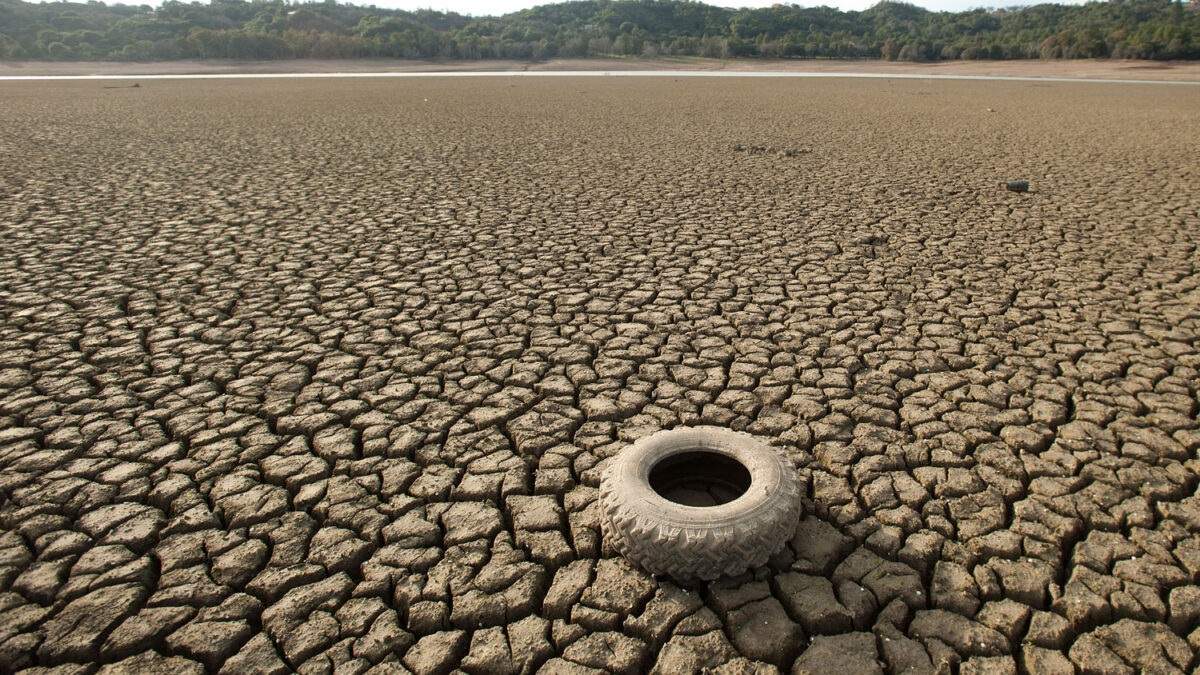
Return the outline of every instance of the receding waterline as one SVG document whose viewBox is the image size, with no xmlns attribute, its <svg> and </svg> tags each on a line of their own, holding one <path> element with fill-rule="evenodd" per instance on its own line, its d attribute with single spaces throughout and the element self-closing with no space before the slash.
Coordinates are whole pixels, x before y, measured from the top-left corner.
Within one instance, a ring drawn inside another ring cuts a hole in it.
<svg viewBox="0 0 1200 675">
<path fill-rule="evenodd" d="M 341 72 L 319 73 L 204 73 L 182 74 L 108 75 L 0 75 L 0 81 L 57 81 L 124 80 L 266 79 L 369 78 L 477 78 L 500 77 L 661 77 L 684 78 L 825 78 L 929 80 L 954 80 L 1073 83 L 1200 85 L 1200 81 L 1182 81 L 1005 76 L 892 74 L 883 73 L 785 72 L 755 71 L 615 71 L 472 71 L 422 72 Z"/>
</svg>

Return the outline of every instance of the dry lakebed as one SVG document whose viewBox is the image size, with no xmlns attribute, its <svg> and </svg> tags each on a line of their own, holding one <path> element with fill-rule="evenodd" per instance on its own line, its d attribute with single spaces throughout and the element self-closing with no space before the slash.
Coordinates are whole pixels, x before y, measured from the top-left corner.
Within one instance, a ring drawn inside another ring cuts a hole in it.
<svg viewBox="0 0 1200 675">
<path fill-rule="evenodd" d="M 0 671 L 39 673 L 872 673 L 1188 673 L 1197 667 L 1200 629 L 1200 86 L 910 80 L 664 78 L 466 78 L 43 82 L 0 82 Z M 804 515 L 790 544 L 761 569 L 688 588 L 633 568 L 600 537 L 596 493 L 602 471 L 630 442 L 661 429 L 702 424 L 749 432 L 785 452 L 802 482 Z M 1005 180 L 1029 180 L 1028 193 L 1005 191 Z"/>
</svg>

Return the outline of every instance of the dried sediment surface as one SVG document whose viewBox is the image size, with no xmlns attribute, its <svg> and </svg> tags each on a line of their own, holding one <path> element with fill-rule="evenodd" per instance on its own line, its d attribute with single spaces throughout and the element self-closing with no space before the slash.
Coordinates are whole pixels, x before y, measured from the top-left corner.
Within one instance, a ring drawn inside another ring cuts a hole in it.
<svg viewBox="0 0 1200 675">
<path fill-rule="evenodd" d="M 361 73 L 539 71 L 653 71 L 802 72 L 832 74 L 857 74 L 866 73 L 933 76 L 983 76 L 1177 81 L 1200 82 L 1200 61 L 1159 61 L 1096 59 L 1062 60 L 947 61 L 924 63 L 853 59 L 716 59 L 693 57 L 664 57 L 652 59 L 602 58 L 578 59 L 551 59 L 542 61 L 488 60 L 465 61 L 445 60 L 432 61 L 387 59 L 297 59 L 264 61 L 194 60 L 147 62 L 80 62 L 0 61 L 0 76 L 134 76 L 157 75 L 297 73 Z"/>
<path fill-rule="evenodd" d="M 104 89 L 99 82 L 0 85 L 0 613 L 0 670 L 76 664 L 106 672 L 529 672 L 666 672 L 880 672 L 1189 672 L 1200 648 L 1200 499 L 1196 498 L 1200 421 L 1200 90 L 1169 86 L 889 81 L 655 80 L 159 81 L 134 89 Z M 632 569 L 599 539 L 595 488 L 606 461 L 629 442 L 661 428 L 704 423 L 751 431 L 788 452 L 804 484 L 806 515 L 788 551 L 749 575 L 687 590 Z M 1030 179 L 1030 193 L 1005 192 L 1006 179 Z"/>
</svg>

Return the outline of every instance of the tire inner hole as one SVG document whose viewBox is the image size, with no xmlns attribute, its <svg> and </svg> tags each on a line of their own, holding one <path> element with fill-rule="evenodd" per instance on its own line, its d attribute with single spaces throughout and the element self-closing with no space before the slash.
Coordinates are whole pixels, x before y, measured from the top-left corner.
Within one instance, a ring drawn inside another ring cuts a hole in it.
<svg viewBox="0 0 1200 675">
<path fill-rule="evenodd" d="M 653 466 L 649 474 L 649 484 L 659 495 L 672 502 L 687 506 L 700 507 L 718 506 L 734 501 L 748 490 L 751 484 L 751 476 L 747 468 L 737 461 L 723 454 L 705 451 L 691 451 L 667 457 Z"/>
</svg>

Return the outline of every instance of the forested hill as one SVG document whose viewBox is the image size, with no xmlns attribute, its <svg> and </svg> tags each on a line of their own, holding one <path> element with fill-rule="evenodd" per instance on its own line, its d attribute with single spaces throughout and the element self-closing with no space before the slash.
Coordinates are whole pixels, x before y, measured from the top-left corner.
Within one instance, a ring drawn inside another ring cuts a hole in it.
<svg viewBox="0 0 1200 675">
<path fill-rule="evenodd" d="M 42 4 L 0 0 L 0 58 L 72 60 L 163 60 L 209 58 L 253 59 L 382 57 L 468 59 L 678 55 L 715 57 L 874 58 L 909 60 L 1065 58 L 1102 57 L 1152 59 L 1200 59 L 1200 0 L 1115 0 L 1075 6 L 1048 4 L 1011 9 L 932 12 L 905 3 L 882 2 L 862 12 L 780 5 L 762 9 L 725 9 L 700 3 L 669 0 L 588 0 L 545 5 L 499 17 L 474 17 L 425 10 L 409 12 L 328 2 L 295 4 L 275 1 L 215 0 L 210 4 L 169 1 L 160 7 L 61 2 Z"/>
</svg>

